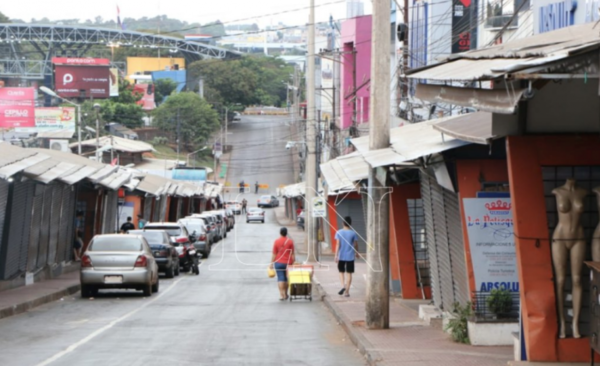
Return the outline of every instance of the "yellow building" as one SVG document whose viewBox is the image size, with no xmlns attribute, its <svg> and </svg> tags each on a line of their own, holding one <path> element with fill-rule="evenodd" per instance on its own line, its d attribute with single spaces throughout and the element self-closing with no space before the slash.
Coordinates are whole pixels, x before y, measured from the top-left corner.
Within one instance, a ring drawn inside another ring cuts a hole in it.
<svg viewBox="0 0 600 366">
<path fill-rule="evenodd" d="M 185 69 L 185 58 L 174 58 L 166 57 L 162 58 L 148 57 L 127 57 L 127 75 L 126 79 L 131 82 L 134 80 L 129 76 L 139 73 L 143 74 L 144 72 L 159 71 L 164 71 L 167 67 L 174 68 L 177 64 L 180 70 Z"/>
</svg>

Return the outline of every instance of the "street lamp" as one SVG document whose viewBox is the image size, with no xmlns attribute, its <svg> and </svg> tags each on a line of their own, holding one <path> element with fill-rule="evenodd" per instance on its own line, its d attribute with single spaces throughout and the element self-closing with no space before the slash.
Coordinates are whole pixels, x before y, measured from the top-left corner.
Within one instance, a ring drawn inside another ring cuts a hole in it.
<svg viewBox="0 0 600 366">
<path fill-rule="evenodd" d="M 187 166 L 189 166 L 189 159 L 191 155 L 195 154 L 204 150 L 207 149 L 207 146 L 204 146 L 204 147 L 191 153 L 187 154 L 186 165 Z"/>
<path fill-rule="evenodd" d="M 78 149 L 78 155 L 82 155 L 81 134 L 81 105 L 73 102 L 60 96 L 53 90 L 45 86 L 42 86 L 38 89 L 45 94 L 49 95 L 49 96 L 58 98 L 67 103 L 73 105 L 77 108 L 77 129 Z"/>
<path fill-rule="evenodd" d="M 99 150 L 100 146 L 99 139 L 99 112 L 101 107 L 100 104 L 96 103 L 93 106 L 96 112 L 96 161 L 101 162 L 100 159 L 100 154 Z"/>
</svg>

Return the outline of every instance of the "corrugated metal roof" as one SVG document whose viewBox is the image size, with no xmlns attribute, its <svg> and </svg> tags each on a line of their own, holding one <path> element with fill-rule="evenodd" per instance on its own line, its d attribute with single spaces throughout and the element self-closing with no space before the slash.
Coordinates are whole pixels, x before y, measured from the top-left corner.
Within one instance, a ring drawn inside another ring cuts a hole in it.
<svg viewBox="0 0 600 366">
<path fill-rule="evenodd" d="M 357 181 L 365 179 L 368 177 L 368 173 L 369 167 L 362 156 L 359 152 L 355 152 L 350 154 L 339 157 L 338 160 L 339 164 L 350 181 Z"/>
<path fill-rule="evenodd" d="M 477 112 L 475 113 L 465 114 L 460 117 L 438 123 L 433 125 L 433 128 L 447 135 L 463 141 L 466 141 L 478 144 L 489 144 L 492 140 L 503 136 L 497 136 L 492 133 L 492 113 L 482 112 Z"/>
<path fill-rule="evenodd" d="M 327 183 L 330 192 L 336 192 L 336 191 L 352 189 L 354 188 L 354 183 L 348 177 L 343 170 L 343 169 L 336 158 L 326 163 L 320 165 L 321 171 L 323 177 Z"/>
<path fill-rule="evenodd" d="M 36 165 L 51 158 L 48 156 L 39 154 L 35 154 L 26 157 L 22 159 L 16 160 L 12 163 L 5 165 L 0 168 L 0 177 L 5 179 L 24 170 L 28 168 Z"/>
<path fill-rule="evenodd" d="M 137 153 L 150 152 L 155 150 L 150 144 L 140 141 L 127 139 L 115 136 L 102 136 L 99 140 L 100 147 L 108 146 L 112 146 L 114 150 L 133 153 Z M 96 139 L 92 139 L 81 142 L 82 146 L 96 147 Z M 72 143 L 69 147 L 74 148 L 78 146 L 78 143 Z"/>
<path fill-rule="evenodd" d="M 42 174 L 38 175 L 35 179 L 43 183 L 48 183 L 63 176 L 67 176 L 72 174 L 76 171 L 80 169 L 80 166 L 69 163 L 61 162 L 55 166 Z"/>
<path fill-rule="evenodd" d="M 462 81 L 485 80 L 490 80 L 504 75 L 504 73 L 492 71 L 513 65 L 521 60 L 509 59 L 475 60 L 467 59 L 459 59 L 461 60 L 451 61 L 439 65 L 439 66 L 430 68 L 414 73 L 410 73 L 409 78 L 420 79 L 430 79 L 444 81 L 453 81 L 458 80 Z"/>
</svg>

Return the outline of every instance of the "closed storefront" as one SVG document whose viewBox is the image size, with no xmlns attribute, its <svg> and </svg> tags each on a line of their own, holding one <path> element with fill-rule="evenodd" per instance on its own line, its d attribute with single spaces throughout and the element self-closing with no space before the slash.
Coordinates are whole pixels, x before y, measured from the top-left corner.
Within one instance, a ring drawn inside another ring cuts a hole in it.
<svg viewBox="0 0 600 366">
<path fill-rule="evenodd" d="M 363 207 L 362 199 L 352 199 L 348 198 L 337 203 L 336 207 L 338 228 L 341 229 L 343 226 L 343 218 L 349 215 L 352 219 L 352 227 L 356 232 L 359 238 L 358 242 L 359 252 L 362 253 L 366 253 L 366 243 L 367 233 L 366 216 Z"/>
</svg>

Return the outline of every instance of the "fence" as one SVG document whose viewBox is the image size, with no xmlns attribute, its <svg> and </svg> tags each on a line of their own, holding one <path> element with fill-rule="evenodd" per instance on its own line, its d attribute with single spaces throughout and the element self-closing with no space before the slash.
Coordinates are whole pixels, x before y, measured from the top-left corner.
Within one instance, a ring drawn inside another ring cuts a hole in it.
<svg viewBox="0 0 600 366">
<path fill-rule="evenodd" d="M 472 297 L 474 314 L 477 320 L 483 321 L 490 320 L 507 322 L 518 322 L 520 310 L 520 293 L 511 292 L 510 295 L 511 302 L 510 306 L 504 307 L 499 304 L 499 301 L 489 300 L 492 294 L 489 292 L 473 292 Z"/>
</svg>

